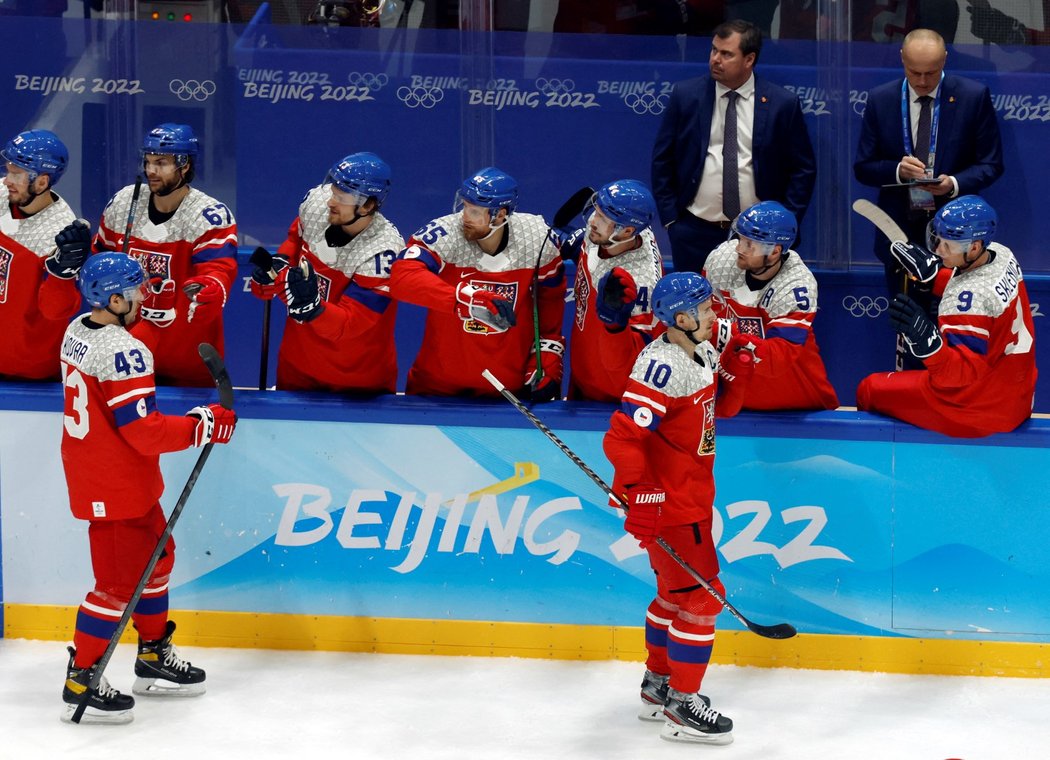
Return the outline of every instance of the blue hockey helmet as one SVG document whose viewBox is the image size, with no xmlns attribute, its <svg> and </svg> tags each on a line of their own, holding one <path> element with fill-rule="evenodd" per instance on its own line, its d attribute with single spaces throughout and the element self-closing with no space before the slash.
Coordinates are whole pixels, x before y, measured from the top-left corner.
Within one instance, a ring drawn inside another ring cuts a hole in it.
<svg viewBox="0 0 1050 760">
<path fill-rule="evenodd" d="M 675 315 L 680 312 L 685 312 L 697 317 L 696 309 L 711 298 L 713 293 L 710 283 L 701 275 L 691 272 L 673 272 L 662 277 L 653 288 L 651 299 L 653 312 L 666 326 L 675 327 Z"/>
<path fill-rule="evenodd" d="M 997 213 L 982 197 L 975 195 L 966 195 L 953 200 L 945 205 L 936 213 L 927 226 L 927 248 L 935 253 L 941 240 L 961 243 L 966 250 L 973 241 L 982 241 L 985 247 L 992 242 L 997 226 Z"/>
<path fill-rule="evenodd" d="M 344 193 L 356 196 L 358 207 L 369 198 L 374 196 L 377 209 L 384 202 L 389 192 L 391 183 L 391 170 L 387 163 L 374 153 L 366 152 L 358 152 L 347 156 L 332 166 L 325 181 Z"/>
<path fill-rule="evenodd" d="M 506 209 L 509 215 L 515 210 L 518 200 L 518 182 L 512 177 L 496 167 L 487 167 L 478 171 L 472 176 L 464 180 L 455 198 L 454 211 L 458 211 L 465 201 L 488 209 L 492 217 L 502 208 Z"/>
<path fill-rule="evenodd" d="M 41 129 L 34 129 L 22 132 L 8 142 L 0 153 L 0 158 L 23 169 L 28 173 L 30 182 L 34 181 L 40 174 L 47 174 L 50 179 L 50 185 L 55 186 L 69 164 L 69 153 L 63 142 L 52 131 Z"/>
<path fill-rule="evenodd" d="M 93 307 L 102 308 L 108 306 L 110 297 L 116 293 L 130 301 L 141 299 L 141 287 L 147 278 L 140 263 L 126 254 L 118 252 L 107 252 L 89 257 L 79 272 L 77 280 L 78 287 L 85 300 Z"/>
<path fill-rule="evenodd" d="M 783 251 L 787 251 L 795 240 L 797 233 L 797 218 L 781 204 L 774 201 L 762 201 L 748 208 L 734 219 L 731 227 L 732 233 L 769 246 L 781 245 Z"/>
<path fill-rule="evenodd" d="M 150 130 L 144 138 L 141 151 L 143 155 L 149 154 L 160 155 L 171 155 L 175 157 L 177 165 L 185 166 L 189 158 L 194 157 L 198 154 L 198 140 L 190 125 L 171 123 L 163 123 Z"/>
<path fill-rule="evenodd" d="M 635 227 L 635 234 L 639 233 L 651 226 L 652 221 L 656 214 L 655 201 L 649 189 L 639 180 L 625 179 L 608 183 L 598 190 L 592 198 L 591 205 L 597 208 L 620 228 L 630 226 Z"/>
</svg>

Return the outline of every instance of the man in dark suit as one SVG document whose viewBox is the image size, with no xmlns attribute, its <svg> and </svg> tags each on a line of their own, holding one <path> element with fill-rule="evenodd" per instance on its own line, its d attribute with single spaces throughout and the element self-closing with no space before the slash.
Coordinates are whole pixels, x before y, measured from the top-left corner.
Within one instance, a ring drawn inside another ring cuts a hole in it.
<svg viewBox="0 0 1050 760">
<path fill-rule="evenodd" d="M 906 36 L 900 53 L 905 76 L 872 89 L 867 100 L 854 166 L 855 177 L 861 184 L 880 188 L 877 202 L 901 227 L 913 244 L 924 245 L 927 225 L 936 210 L 957 196 L 980 193 L 1004 172 L 1000 132 L 988 87 L 970 79 L 943 73 L 947 53 L 943 37 L 929 29 L 915 29 Z M 890 240 L 876 232 L 875 254 L 886 266 L 887 283 L 891 296 L 902 290 L 902 270 L 890 254 Z M 924 294 L 918 291 L 912 294 L 922 302 Z M 902 117 L 906 108 L 909 114 L 907 125 Z M 931 303 L 925 294 L 924 308 Z"/>
<path fill-rule="evenodd" d="M 766 199 L 780 202 L 801 221 L 812 195 L 816 175 L 813 149 L 796 94 L 754 75 L 762 40 L 760 29 L 748 22 L 739 20 L 722 23 L 714 31 L 709 62 L 710 75 L 676 83 L 653 146 L 652 184 L 660 219 L 668 231 L 675 271 L 702 271 L 709 252 L 726 239 L 731 222 L 740 211 Z"/>
</svg>

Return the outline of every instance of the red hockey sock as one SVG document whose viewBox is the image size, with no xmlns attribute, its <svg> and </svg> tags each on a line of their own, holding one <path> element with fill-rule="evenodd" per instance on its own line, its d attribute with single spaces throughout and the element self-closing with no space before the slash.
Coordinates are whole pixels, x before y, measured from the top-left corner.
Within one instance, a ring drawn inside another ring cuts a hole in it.
<svg viewBox="0 0 1050 760">
<path fill-rule="evenodd" d="M 671 672 L 669 687 L 686 693 L 698 692 L 707 668 L 712 651 L 714 639 L 714 617 L 708 619 L 712 622 L 703 624 L 685 621 L 680 616 L 675 618 L 668 630 L 667 651 Z"/>
<path fill-rule="evenodd" d="M 646 665 L 647 669 L 654 673 L 665 675 L 670 672 L 667 656 L 667 646 L 668 628 L 676 613 L 665 608 L 658 599 L 654 599 L 647 610 L 645 628 L 645 643 L 648 654 Z"/>
<path fill-rule="evenodd" d="M 74 636 L 74 646 L 76 650 L 74 665 L 78 668 L 90 667 L 100 659 L 116 629 L 123 611 L 122 607 L 92 592 L 88 594 L 78 611 Z"/>
<path fill-rule="evenodd" d="M 146 588 L 143 593 L 132 614 L 133 621 L 140 638 L 144 641 L 155 641 L 164 637 L 166 633 L 169 605 L 168 587 L 166 579 L 160 588 Z"/>
</svg>

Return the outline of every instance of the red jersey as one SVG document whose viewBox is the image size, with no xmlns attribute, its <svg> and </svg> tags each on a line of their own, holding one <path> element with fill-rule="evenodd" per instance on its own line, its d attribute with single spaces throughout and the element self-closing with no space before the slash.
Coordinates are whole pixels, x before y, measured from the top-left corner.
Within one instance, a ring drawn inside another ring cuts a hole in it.
<svg viewBox="0 0 1050 760">
<path fill-rule="evenodd" d="M 209 322 L 198 315 L 192 323 L 187 320 L 191 300 L 183 291 L 184 282 L 190 277 L 208 275 L 218 280 L 228 297 L 237 272 L 236 254 L 237 228 L 233 215 L 227 206 L 192 187 L 173 215 L 163 223 L 155 224 L 149 218 L 149 189 L 144 184 L 137 205 L 128 254 L 141 261 L 149 276 L 160 276 L 174 281 L 176 286 L 175 321 L 164 328 L 141 318 L 132 327 L 132 333 L 145 344 L 157 358 L 157 375 L 159 382 L 176 385 L 212 386 L 213 380 L 197 354 L 198 343 L 207 342 L 223 353 L 223 321 L 221 315 Z M 119 191 L 106 206 L 93 246 L 95 250 L 122 251 L 133 186 L 128 186 Z"/>
<path fill-rule="evenodd" d="M 664 328 L 651 311 L 650 296 L 653 288 L 662 275 L 662 259 L 652 230 L 647 229 L 640 234 L 641 242 L 639 247 L 611 257 L 595 244 L 584 241 L 578 262 L 574 287 L 575 306 L 570 355 L 571 368 L 569 398 L 617 403 L 621 397 L 633 364 L 639 353 Z M 638 294 L 626 330 L 602 322 L 597 315 L 598 284 L 614 267 L 621 267 L 631 274 L 638 288 Z"/>
<path fill-rule="evenodd" d="M 391 270 L 390 285 L 392 297 L 428 308 L 423 344 L 408 376 L 406 392 L 417 394 L 499 397 L 498 393 L 481 375 L 487 368 L 509 389 L 518 394 L 524 387 L 534 343 L 532 277 L 540 250 L 549 228 L 539 215 L 515 213 L 508 217 L 505 250 L 488 256 L 477 243 L 465 240 L 459 213 L 436 219 L 413 235 Z M 560 343 L 565 294 L 564 269 L 556 245 L 546 244 L 539 269 L 539 317 L 541 338 Z M 517 326 L 502 331 L 458 315 L 455 289 L 462 282 L 498 293 L 513 303 Z"/>
<path fill-rule="evenodd" d="M 67 203 L 52 191 L 54 202 L 32 216 L 26 217 L 10 206 L 7 187 L 0 182 L 0 336 L 0 377 L 33 380 L 53 380 L 59 377 L 58 351 L 65 328 L 82 303 L 74 281 L 48 276 L 43 262 L 55 248 L 54 237 L 75 218 Z"/>
<path fill-rule="evenodd" d="M 664 336 L 650 343 L 637 357 L 621 399 L 621 409 L 613 413 L 603 444 L 606 455 L 615 468 L 613 490 L 622 494 L 628 486 L 651 483 L 665 490 L 668 498 L 661 512 L 661 528 L 711 519 L 715 490 L 713 475 L 716 412 L 730 411 L 722 406 L 734 403 L 732 388 L 735 383 L 728 384 L 728 393 L 716 402 L 718 383 L 718 353 L 708 341 L 701 342 L 691 355 Z"/>
<path fill-rule="evenodd" d="M 753 281 L 757 289 L 752 289 L 744 271 L 737 267 L 736 241 L 727 241 L 713 251 L 706 262 L 705 273 L 712 286 L 723 298 L 714 302 L 715 310 L 719 317 L 732 319 L 739 332 L 764 338 L 763 349 L 744 397 L 743 408 L 755 410 L 814 409 L 835 409 L 838 405 L 837 395 L 830 383 L 812 331 L 813 320 L 817 312 L 818 292 L 816 280 L 801 257 L 793 251 L 786 256 L 778 273 L 766 282 Z"/>
<path fill-rule="evenodd" d="M 939 327 L 943 342 L 941 349 L 923 361 L 927 370 L 873 374 L 864 379 L 858 389 L 858 408 L 881 412 L 921 427 L 957 437 L 975 437 L 1013 430 L 1031 416 L 1037 373 L 1035 361 L 1033 320 L 1021 269 L 1009 248 L 994 243 L 989 248 L 993 257 L 988 263 L 966 272 L 955 272 L 946 285 L 939 307 Z"/>
<path fill-rule="evenodd" d="M 72 512 L 76 518 L 92 520 L 127 519 L 141 516 L 157 503 L 163 491 L 158 454 L 190 447 L 196 422 L 193 418 L 161 415 L 156 409 L 153 357 L 144 344 L 119 325 L 100 325 L 83 316 L 73 321 L 64 335 L 61 352 L 64 404 L 62 456 Z"/>
<path fill-rule="evenodd" d="M 277 385 L 279 389 L 372 393 L 393 393 L 396 389 L 397 363 L 394 333 L 396 306 L 389 297 L 389 276 L 391 265 L 405 244 L 396 228 L 381 214 L 376 213 L 368 227 L 351 240 L 331 245 L 325 235 L 328 231 L 327 186 L 311 189 L 300 206 L 299 216 L 289 229 L 288 237 L 277 252 L 295 266 L 305 256 L 317 274 L 319 293 L 325 310 L 307 324 L 287 318 L 278 358 Z"/>
</svg>

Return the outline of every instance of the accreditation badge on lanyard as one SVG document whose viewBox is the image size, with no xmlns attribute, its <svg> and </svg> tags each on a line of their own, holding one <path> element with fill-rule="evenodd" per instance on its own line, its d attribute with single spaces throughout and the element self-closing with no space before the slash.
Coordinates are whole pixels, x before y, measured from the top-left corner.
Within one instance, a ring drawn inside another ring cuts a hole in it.
<svg viewBox="0 0 1050 760">
<path fill-rule="evenodd" d="M 929 152 L 927 156 L 918 156 L 926 165 L 926 178 L 933 178 L 938 130 L 940 100 L 944 75 L 942 71 L 934 100 L 930 128 Z M 901 96 L 902 110 L 903 140 L 906 155 L 912 155 L 914 148 L 912 140 L 908 83 L 906 77 L 902 83 L 902 92 Z M 932 211 L 936 208 L 933 193 L 918 185 L 912 185 L 909 189 L 909 202 L 911 211 Z"/>
</svg>

